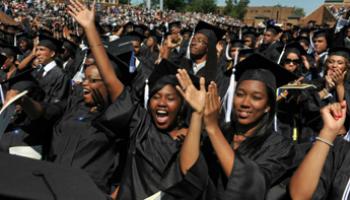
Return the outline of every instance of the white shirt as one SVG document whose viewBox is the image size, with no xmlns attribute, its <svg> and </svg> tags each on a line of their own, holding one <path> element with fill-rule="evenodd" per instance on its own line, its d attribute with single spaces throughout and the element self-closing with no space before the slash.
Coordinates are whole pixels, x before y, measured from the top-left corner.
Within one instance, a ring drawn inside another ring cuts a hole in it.
<svg viewBox="0 0 350 200">
<path fill-rule="evenodd" d="M 51 62 L 44 66 L 44 71 L 42 77 L 46 76 L 47 73 L 55 67 L 57 66 L 57 65 L 55 61 L 51 61 Z"/>
<path fill-rule="evenodd" d="M 138 68 L 140 64 L 140 60 L 136 57 L 135 58 L 135 66 L 138 70 Z"/>
<path fill-rule="evenodd" d="M 194 63 L 193 64 L 192 69 L 193 67 L 193 71 L 195 75 L 199 72 L 198 71 L 204 67 L 205 67 L 206 61 L 203 62 L 198 64 Z"/>
</svg>

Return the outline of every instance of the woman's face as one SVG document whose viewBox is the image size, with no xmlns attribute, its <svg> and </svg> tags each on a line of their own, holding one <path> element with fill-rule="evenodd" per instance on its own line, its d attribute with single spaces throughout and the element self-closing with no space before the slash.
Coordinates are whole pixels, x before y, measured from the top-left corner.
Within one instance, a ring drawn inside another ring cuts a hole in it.
<svg viewBox="0 0 350 200">
<path fill-rule="evenodd" d="M 234 110 L 236 118 L 239 124 L 244 125 L 249 125 L 258 121 L 265 113 L 269 112 L 270 108 L 268 104 L 268 96 L 266 87 L 264 83 L 260 81 L 254 80 L 243 80 L 238 86 L 234 98 Z"/>
<path fill-rule="evenodd" d="M 301 62 L 301 60 L 298 55 L 299 54 L 293 53 L 292 52 L 288 54 L 284 62 L 284 68 L 291 72 L 294 72 L 300 64 Z"/>
<path fill-rule="evenodd" d="M 344 72 L 347 68 L 348 63 L 344 57 L 343 56 L 333 55 L 327 59 L 327 69 L 328 69 L 327 73 L 328 75 L 332 75 L 336 69 L 340 69 L 341 72 Z"/>
<path fill-rule="evenodd" d="M 147 42 L 146 43 L 147 47 L 151 47 L 155 45 L 156 42 L 155 41 L 153 37 L 148 37 Z"/>
<path fill-rule="evenodd" d="M 85 70 L 85 78 L 82 84 L 83 88 L 83 95 L 85 104 L 91 107 L 96 106 L 97 102 L 94 101 L 93 96 L 93 89 L 96 92 L 100 93 L 100 94 L 102 98 L 105 102 L 108 102 L 108 94 L 107 89 L 100 75 L 96 65 L 89 65 Z"/>
<path fill-rule="evenodd" d="M 151 114 L 156 125 L 158 129 L 168 129 L 175 122 L 182 103 L 181 98 L 176 90 L 172 85 L 168 84 L 169 85 L 166 85 L 150 98 L 149 105 Z"/>
</svg>

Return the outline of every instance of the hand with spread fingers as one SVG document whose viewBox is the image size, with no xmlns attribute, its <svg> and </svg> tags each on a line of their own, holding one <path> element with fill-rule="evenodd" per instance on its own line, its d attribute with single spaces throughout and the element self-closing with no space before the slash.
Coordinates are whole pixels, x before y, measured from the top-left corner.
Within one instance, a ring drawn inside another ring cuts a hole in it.
<svg viewBox="0 0 350 200">
<path fill-rule="evenodd" d="M 90 9 L 85 5 L 80 2 L 81 1 L 75 0 L 70 0 L 70 5 L 68 5 L 68 12 L 83 28 L 87 28 L 91 26 L 94 26 L 95 16 L 95 0 L 91 6 L 91 9 Z"/>
<path fill-rule="evenodd" d="M 346 76 L 346 71 L 343 72 L 341 69 L 337 68 L 335 68 L 333 74 L 332 78 L 333 82 L 337 85 L 335 86 L 339 85 L 343 85 L 344 84 L 345 74 Z"/>
<path fill-rule="evenodd" d="M 177 74 L 176 75 L 180 85 L 176 86 L 176 88 L 186 101 L 196 112 L 201 113 L 202 113 L 204 109 L 206 92 L 205 87 L 205 80 L 202 76 L 200 79 L 200 90 L 199 90 L 193 85 L 192 80 L 191 80 L 189 75 L 185 69 L 179 69 Z"/>
</svg>

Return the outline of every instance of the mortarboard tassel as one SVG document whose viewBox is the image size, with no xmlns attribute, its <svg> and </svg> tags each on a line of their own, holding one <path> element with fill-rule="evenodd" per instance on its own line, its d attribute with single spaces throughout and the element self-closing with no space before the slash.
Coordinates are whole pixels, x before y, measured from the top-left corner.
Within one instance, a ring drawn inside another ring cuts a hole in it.
<svg viewBox="0 0 350 200">
<path fill-rule="evenodd" d="M 186 55 L 185 55 L 187 59 L 188 59 L 192 58 L 190 56 L 190 46 L 192 42 L 192 40 L 194 36 L 194 32 L 195 34 L 194 30 L 195 31 L 194 29 L 190 38 L 186 52 Z"/>
<path fill-rule="evenodd" d="M 274 131 L 277 132 L 278 128 L 277 114 L 277 110 L 274 116 Z M 277 88 L 276 92 L 276 96 L 277 98 L 280 94 L 280 90 L 281 89 Z"/>
<path fill-rule="evenodd" d="M 313 36 L 310 34 L 309 36 L 310 46 L 313 50 L 314 48 L 314 44 L 312 38 Z"/>
<path fill-rule="evenodd" d="M 285 52 L 286 46 L 286 45 L 285 43 L 282 51 L 277 62 L 277 64 L 281 64 L 280 63 Z"/>
<path fill-rule="evenodd" d="M 232 57 L 230 57 L 229 52 L 230 48 L 230 44 L 227 44 L 225 51 L 226 59 L 230 61 L 232 60 Z"/>
<path fill-rule="evenodd" d="M 15 34 L 14 37 L 14 42 L 13 46 L 16 47 L 17 47 L 17 34 Z"/>
<path fill-rule="evenodd" d="M 239 34 L 239 40 L 242 40 L 242 27 L 240 25 Z"/>
<path fill-rule="evenodd" d="M 5 100 L 4 95 L 3 88 L 2 90 L 2 86 L 0 83 L 0 92 L 2 105 L 4 105 Z"/>
<path fill-rule="evenodd" d="M 129 65 L 129 73 L 134 73 L 136 70 L 136 59 L 134 55 L 134 51 L 132 51 L 132 52 Z"/>
<path fill-rule="evenodd" d="M 144 95 L 144 107 L 147 111 L 147 106 L 149 98 L 149 87 L 148 80 L 147 78 L 145 82 Z"/>
<path fill-rule="evenodd" d="M 237 49 L 237 52 L 235 56 L 234 64 L 232 69 L 232 73 L 230 79 L 230 83 L 224 99 L 226 98 L 226 106 L 225 121 L 227 123 L 231 121 L 231 114 L 232 110 L 233 96 L 234 96 L 236 83 L 235 82 L 235 66 L 237 65 L 238 61 L 239 49 Z"/>
</svg>

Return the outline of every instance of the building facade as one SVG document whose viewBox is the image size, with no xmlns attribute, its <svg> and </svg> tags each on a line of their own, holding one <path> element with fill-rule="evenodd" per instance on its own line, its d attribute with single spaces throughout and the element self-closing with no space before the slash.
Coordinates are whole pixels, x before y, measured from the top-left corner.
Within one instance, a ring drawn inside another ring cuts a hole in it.
<svg viewBox="0 0 350 200">
<path fill-rule="evenodd" d="M 272 6 L 260 6 L 258 7 L 248 7 L 243 22 L 248 25 L 255 26 L 256 26 L 263 22 L 264 20 L 268 19 L 272 19 L 276 21 L 277 23 L 282 24 L 288 23 L 297 24 L 299 19 L 299 17 L 295 16 L 295 8 L 293 7 Z"/>
</svg>

